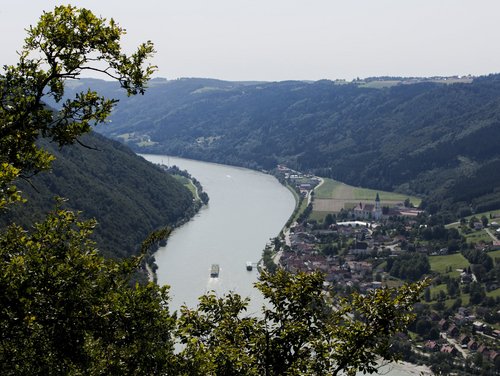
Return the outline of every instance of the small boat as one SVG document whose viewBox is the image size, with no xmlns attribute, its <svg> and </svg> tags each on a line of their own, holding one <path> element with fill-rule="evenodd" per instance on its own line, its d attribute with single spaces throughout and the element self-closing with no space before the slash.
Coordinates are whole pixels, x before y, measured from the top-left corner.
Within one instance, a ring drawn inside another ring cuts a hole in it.
<svg viewBox="0 0 500 376">
<path fill-rule="evenodd" d="M 217 264 L 212 264 L 211 268 L 210 277 L 213 278 L 218 278 L 219 274 L 219 265 Z"/>
<path fill-rule="evenodd" d="M 253 265 L 252 262 L 248 261 L 246 264 L 246 267 L 247 271 L 251 271 L 253 269 Z"/>
</svg>

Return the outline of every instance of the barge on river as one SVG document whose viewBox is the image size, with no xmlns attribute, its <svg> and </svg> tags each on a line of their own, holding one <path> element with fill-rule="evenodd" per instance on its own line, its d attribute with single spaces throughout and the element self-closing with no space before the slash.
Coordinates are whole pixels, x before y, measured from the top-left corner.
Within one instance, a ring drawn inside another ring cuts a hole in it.
<svg viewBox="0 0 500 376">
<path fill-rule="evenodd" d="M 212 264 L 211 268 L 210 277 L 213 278 L 218 278 L 219 274 L 219 265 L 217 264 Z"/>
</svg>

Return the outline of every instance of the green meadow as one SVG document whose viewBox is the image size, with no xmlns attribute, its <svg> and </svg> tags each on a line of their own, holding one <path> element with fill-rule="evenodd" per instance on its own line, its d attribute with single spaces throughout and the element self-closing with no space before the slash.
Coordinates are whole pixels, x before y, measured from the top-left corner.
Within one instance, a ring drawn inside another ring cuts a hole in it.
<svg viewBox="0 0 500 376">
<path fill-rule="evenodd" d="M 462 269 L 468 267 L 469 263 L 462 254 L 458 253 L 456 254 L 447 255 L 439 256 L 430 256 L 429 260 L 432 271 L 439 273 L 443 275 L 448 275 L 451 277 L 458 277 L 461 273 L 456 269 Z"/>
</svg>

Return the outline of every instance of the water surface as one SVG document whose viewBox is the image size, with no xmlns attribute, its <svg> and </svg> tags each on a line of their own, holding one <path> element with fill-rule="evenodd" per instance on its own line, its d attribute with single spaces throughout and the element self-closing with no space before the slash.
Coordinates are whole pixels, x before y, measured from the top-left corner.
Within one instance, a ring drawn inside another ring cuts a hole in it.
<svg viewBox="0 0 500 376">
<path fill-rule="evenodd" d="M 185 169 L 200 182 L 210 198 L 208 206 L 203 208 L 191 221 L 173 231 L 166 246 L 159 249 L 155 256 L 158 267 L 157 273 L 159 285 L 171 285 L 172 309 L 176 310 L 184 303 L 191 307 L 196 305 L 198 297 L 208 291 L 213 290 L 219 295 L 232 291 L 252 299 L 251 311 L 258 310 L 262 303 L 261 297 L 253 287 L 257 279 L 256 269 L 250 272 L 246 270 L 246 261 L 259 262 L 266 243 L 278 234 L 294 210 L 295 202 L 292 194 L 273 177 L 264 173 L 242 168 L 158 155 L 143 155 L 150 162 L 176 165 L 181 169 Z M 211 264 L 220 264 L 220 278 L 210 278 Z"/>
</svg>

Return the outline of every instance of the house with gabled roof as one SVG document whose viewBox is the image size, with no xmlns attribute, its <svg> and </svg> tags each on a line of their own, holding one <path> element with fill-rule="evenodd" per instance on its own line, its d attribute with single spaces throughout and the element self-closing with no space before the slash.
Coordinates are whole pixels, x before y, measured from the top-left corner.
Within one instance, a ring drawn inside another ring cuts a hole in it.
<svg viewBox="0 0 500 376">
<path fill-rule="evenodd" d="M 477 350 L 479 345 L 478 344 L 475 340 L 471 339 L 468 343 L 467 346 L 468 349 L 472 351 L 476 351 Z"/>
<path fill-rule="evenodd" d="M 435 341 L 428 341 L 424 344 L 424 348 L 430 351 L 435 352 L 436 352 L 440 350 L 440 345 Z"/>
<path fill-rule="evenodd" d="M 453 324 L 448 328 L 448 330 L 447 331 L 450 336 L 454 337 L 458 336 L 460 332 L 458 328 Z"/>
<path fill-rule="evenodd" d="M 485 345 L 483 344 L 479 346 L 477 350 L 478 353 L 485 355 L 488 353 L 489 353 L 489 348 Z"/>
<path fill-rule="evenodd" d="M 465 334 L 461 334 L 463 335 L 460 335 L 458 342 L 462 345 L 466 345 L 471 339 L 469 335 Z"/>
<path fill-rule="evenodd" d="M 449 325 L 448 321 L 445 319 L 441 319 L 438 324 L 439 327 L 441 331 L 446 331 L 448 329 Z"/>
<path fill-rule="evenodd" d="M 448 345 L 444 345 L 446 346 L 441 347 L 440 351 L 444 353 L 452 354 L 453 355 L 457 355 L 458 351 L 454 346 Z"/>
</svg>

